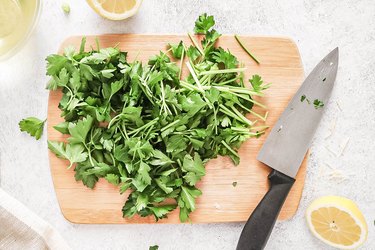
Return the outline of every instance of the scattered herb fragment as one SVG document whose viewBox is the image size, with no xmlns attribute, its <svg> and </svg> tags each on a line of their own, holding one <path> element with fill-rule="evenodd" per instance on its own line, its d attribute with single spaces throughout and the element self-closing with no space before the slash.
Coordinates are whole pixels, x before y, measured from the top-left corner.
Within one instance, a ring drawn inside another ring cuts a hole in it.
<svg viewBox="0 0 375 250">
<path fill-rule="evenodd" d="M 151 246 L 150 245 L 149 250 L 158 250 L 159 248 L 159 246 L 157 245 L 153 245 L 155 246 Z"/>
<path fill-rule="evenodd" d="M 33 117 L 29 117 L 24 119 L 19 122 L 19 127 L 22 132 L 26 132 L 30 135 L 36 138 L 36 140 L 39 140 L 40 139 L 43 132 L 44 125 L 46 121 L 46 120 L 43 121 L 37 118 Z"/>
<path fill-rule="evenodd" d="M 316 110 L 317 109 L 322 108 L 324 105 L 324 103 L 318 99 L 315 99 L 313 103 Z"/>
<path fill-rule="evenodd" d="M 302 95 L 300 101 L 302 102 L 306 100 L 306 102 L 310 105 L 311 104 L 310 100 L 305 96 L 307 95 Z"/>
<path fill-rule="evenodd" d="M 239 44 L 252 59 L 258 64 L 260 64 L 260 63 L 256 57 L 251 53 L 247 47 L 245 47 L 245 46 L 238 36 L 238 35 L 233 36 L 235 37 L 235 38 Z"/>
<path fill-rule="evenodd" d="M 236 181 L 232 183 L 232 186 L 235 187 L 237 186 L 237 182 Z"/>
<path fill-rule="evenodd" d="M 64 13 L 69 14 L 70 12 L 70 5 L 68 3 L 64 2 L 61 7 L 64 12 Z"/>
<path fill-rule="evenodd" d="M 255 92 L 260 92 L 269 88 L 271 84 L 265 84 L 264 86 L 262 78 L 258 75 L 253 75 L 251 79 L 249 79 L 249 81 L 251 84 Z"/>
</svg>

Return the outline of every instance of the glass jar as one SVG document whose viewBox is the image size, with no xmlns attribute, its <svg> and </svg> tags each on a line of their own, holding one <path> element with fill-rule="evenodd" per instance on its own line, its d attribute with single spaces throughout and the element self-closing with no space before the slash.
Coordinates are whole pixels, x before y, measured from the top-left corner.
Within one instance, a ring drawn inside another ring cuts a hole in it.
<svg viewBox="0 0 375 250">
<path fill-rule="evenodd" d="M 18 52 L 26 42 L 35 27 L 41 13 L 41 0 L 0 0 L 0 61 L 8 58 L 12 56 Z"/>
</svg>

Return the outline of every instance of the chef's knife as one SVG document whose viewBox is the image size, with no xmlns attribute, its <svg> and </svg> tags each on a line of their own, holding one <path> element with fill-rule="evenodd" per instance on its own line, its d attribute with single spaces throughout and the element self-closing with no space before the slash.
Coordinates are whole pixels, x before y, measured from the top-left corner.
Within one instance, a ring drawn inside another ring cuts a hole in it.
<svg viewBox="0 0 375 250">
<path fill-rule="evenodd" d="M 338 47 L 324 57 L 305 80 L 286 108 L 273 128 L 258 155 L 257 159 L 273 169 L 268 177 L 270 184 L 270 188 L 253 212 L 247 222 L 242 232 L 237 246 L 237 250 L 256 250 L 263 249 L 266 244 L 282 206 L 291 188 L 295 181 L 295 177 L 309 147 L 322 116 L 324 108 L 327 104 L 333 88 L 338 68 Z"/>
</svg>

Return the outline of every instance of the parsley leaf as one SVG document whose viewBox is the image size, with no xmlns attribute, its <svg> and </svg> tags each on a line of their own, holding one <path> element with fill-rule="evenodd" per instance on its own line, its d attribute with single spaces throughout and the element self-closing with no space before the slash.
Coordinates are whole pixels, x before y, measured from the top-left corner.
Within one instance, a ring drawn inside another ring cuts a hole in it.
<svg viewBox="0 0 375 250">
<path fill-rule="evenodd" d="M 43 121 L 37 118 L 33 117 L 29 117 L 24 119 L 19 122 L 19 127 L 22 132 L 26 132 L 32 136 L 36 138 L 36 140 L 39 140 L 40 139 L 43 132 L 44 125 L 46 121 L 46 120 Z"/>
<path fill-rule="evenodd" d="M 192 60 L 193 61 L 194 61 L 201 55 L 198 49 L 195 47 L 191 45 L 188 49 L 187 52 L 187 54 L 188 58 Z"/>
<path fill-rule="evenodd" d="M 217 51 L 213 52 L 213 59 L 217 61 L 215 62 L 222 63 L 224 66 L 224 68 L 236 68 L 238 65 L 239 64 L 237 59 L 234 55 L 229 52 L 231 51 L 225 51 L 221 48 L 220 47 Z"/>
<path fill-rule="evenodd" d="M 211 27 L 215 25 L 214 17 L 213 16 L 209 16 L 205 13 L 201 15 L 200 15 L 195 24 L 194 32 L 198 34 L 206 34 Z"/>
<path fill-rule="evenodd" d="M 182 57 L 183 52 L 184 50 L 184 46 L 182 41 L 181 41 L 177 44 L 169 44 L 169 46 L 171 49 L 173 57 L 177 59 L 181 59 Z"/>
<path fill-rule="evenodd" d="M 72 144 L 81 143 L 85 143 L 87 135 L 89 132 L 91 128 L 93 123 L 93 119 L 91 116 L 87 116 L 87 117 L 83 119 L 78 121 L 76 124 L 72 123 L 70 123 L 68 129 L 71 136 L 71 137 L 68 138 L 68 141 Z"/>
<path fill-rule="evenodd" d="M 68 60 L 65 56 L 63 56 L 54 54 L 49 56 L 48 56 L 46 60 L 47 60 L 47 75 L 54 76 L 52 75 L 57 75 L 60 71 L 65 65 Z"/>
<path fill-rule="evenodd" d="M 253 87 L 254 91 L 256 92 L 260 92 L 270 87 L 270 84 L 263 85 L 263 81 L 259 75 L 253 75 L 251 79 L 249 81 Z"/>
<path fill-rule="evenodd" d="M 74 163 L 84 162 L 87 158 L 87 154 L 88 153 L 84 152 L 84 148 L 82 145 L 78 144 L 73 144 L 75 145 L 68 144 L 66 145 L 62 142 L 60 142 L 48 141 L 48 148 L 60 158 L 66 159 L 69 160 L 70 164 L 68 167 L 68 169 L 72 167 Z"/>
<path fill-rule="evenodd" d="M 99 179 L 95 174 L 88 174 L 87 171 L 88 170 L 92 168 L 92 166 L 88 164 L 82 163 L 83 164 L 78 163 L 75 168 L 74 170 L 75 172 L 75 180 L 78 181 L 82 181 L 83 184 L 88 187 L 92 189 L 96 186 L 95 185 Z"/>
<path fill-rule="evenodd" d="M 119 185 L 119 181 L 120 179 L 118 175 L 112 174 L 107 174 L 105 177 L 106 180 L 110 183 L 116 186 Z"/>
</svg>

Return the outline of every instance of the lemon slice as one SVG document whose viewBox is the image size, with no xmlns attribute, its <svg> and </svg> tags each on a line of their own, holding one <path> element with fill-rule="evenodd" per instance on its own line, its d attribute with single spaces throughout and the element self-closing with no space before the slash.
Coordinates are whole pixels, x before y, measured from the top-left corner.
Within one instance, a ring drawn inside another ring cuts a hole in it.
<svg viewBox="0 0 375 250">
<path fill-rule="evenodd" d="M 312 233 L 318 238 L 330 246 L 342 249 L 353 249 L 359 247 L 366 240 L 368 232 L 367 224 L 363 215 L 354 202 L 346 198 L 335 196 L 324 196 L 314 201 L 308 208 L 306 212 L 307 223 Z"/>
<path fill-rule="evenodd" d="M 137 13 L 138 10 L 142 2 L 142 0 L 87 0 L 88 4 L 100 15 L 108 19 L 113 20 L 122 20 L 132 16 Z"/>
<path fill-rule="evenodd" d="M 16 28 L 22 17 L 22 11 L 19 3 L 18 0 L 0 0 L 0 38 L 5 37 L 11 34 Z"/>
</svg>

